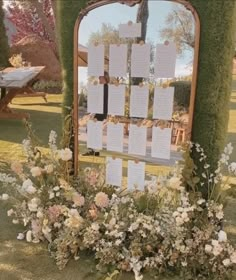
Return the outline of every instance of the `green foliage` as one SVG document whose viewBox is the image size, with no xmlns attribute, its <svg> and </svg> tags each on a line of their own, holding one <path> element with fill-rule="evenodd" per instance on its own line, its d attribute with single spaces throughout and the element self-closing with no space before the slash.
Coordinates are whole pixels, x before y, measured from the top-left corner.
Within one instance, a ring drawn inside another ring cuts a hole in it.
<svg viewBox="0 0 236 280">
<path fill-rule="evenodd" d="M 193 142 L 198 143 L 203 147 L 207 156 L 207 160 L 211 166 L 211 170 L 215 169 L 219 156 L 225 144 L 229 114 L 229 104 L 231 88 L 231 78 L 233 51 L 233 35 L 235 23 L 234 10 L 235 12 L 235 1 L 228 0 L 214 1 L 191 0 L 191 2 L 196 9 L 199 15 L 201 24 L 201 33 L 199 62 L 197 88 L 195 103 L 192 137 Z M 202 172 L 202 168 L 199 167 L 199 172 Z"/>
<path fill-rule="evenodd" d="M 173 82 L 168 85 L 175 88 L 174 95 L 174 101 L 177 106 L 183 107 L 187 109 L 189 108 L 190 97 L 191 87 L 191 82 L 187 81 L 175 81 L 177 82 Z"/>
<path fill-rule="evenodd" d="M 4 23 L 4 15 L 3 6 L 3 2 L 4 1 L 0 0 L 0 29 L 1 39 L 0 56 L 0 68 L 3 67 L 5 67 L 9 65 L 8 58 L 9 60 L 9 50 L 8 39 L 6 33 L 6 31 Z"/>
<path fill-rule="evenodd" d="M 75 1 L 71 0 L 61 0 L 56 2 L 57 6 L 57 22 L 58 30 L 60 58 L 62 66 L 63 82 L 63 93 L 64 97 L 63 104 L 63 113 L 64 117 L 71 113 L 73 101 L 73 43 L 74 39 L 73 37 L 74 31 L 74 27 L 75 23 L 80 11 L 86 4 L 86 0 Z"/>
</svg>

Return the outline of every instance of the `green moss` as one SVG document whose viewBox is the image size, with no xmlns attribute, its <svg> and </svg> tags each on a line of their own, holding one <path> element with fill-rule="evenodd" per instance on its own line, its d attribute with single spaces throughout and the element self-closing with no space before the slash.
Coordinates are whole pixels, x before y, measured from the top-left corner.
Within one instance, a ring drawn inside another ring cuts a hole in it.
<svg viewBox="0 0 236 280">
<path fill-rule="evenodd" d="M 200 17 L 201 27 L 200 50 L 197 87 L 192 136 L 192 140 L 201 144 L 207 155 L 207 159 L 213 170 L 215 167 L 226 141 L 227 134 L 227 128 L 229 116 L 229 106 L 231 89 L 232 69 L 232 61 L 234 48 L 233 39 L 235 24 L 235 1 L 227 0 L 211 1 L 191 0 L 191 2 L 196 9 Z"/>
<path fill-rule="evenodd" d="M 0 67 L 5 67 L 9 65 L 8 58 L 9 60 L 9 50 L 8 39 L 6 33 L 6 31 L 4 23 L 4 15 L 3 6 L 3 2 L 4 1 L 0 0 L 0 32 L 1 36 L 0 49 Z"/>
</svg>

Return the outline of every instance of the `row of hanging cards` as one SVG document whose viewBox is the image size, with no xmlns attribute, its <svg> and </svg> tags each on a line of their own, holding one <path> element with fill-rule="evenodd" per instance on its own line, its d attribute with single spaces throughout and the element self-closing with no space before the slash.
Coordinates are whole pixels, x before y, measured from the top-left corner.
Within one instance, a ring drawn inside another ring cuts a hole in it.
<svg viewBox="0 0 236 280">
<path fill-rule="evenodd" d="M 145 162 L 139 162 L 130 160 L 128 161 L 128 165 L 127 186 L 128 190 L 144 190 L 145 180 Z M 117 158 L 107 157 L 106 160 L 106 184 L 114 186 L 121 187 L 122 185 L 122 159 Z"/>
<path fill-rule="evenodd" d="M 156 55 L 154 65 L 155 70 L 154 75 L 155 78 L 171 78 L 175 77 L 176 53 L 176 47 L 174 43 L 166 43 L 164 44 L 157 44 L 156 49 Z M 149 44 L 139 43 L 141 44 L 132 44 L 131 61 L 131 77 L 137 77 L 148 78 L 150 71 L 150 67 L 151 45 Z M 128 46 L 125 44 L 111 44 L 109 52 L 109 75 L 112 77 L 127 77 L 127 64 Z M 104 56 L 105 46 L 101 44 L 97 45 L 90 45 L 88 49 L 88 75 L 97 77 L 99 76 L 103 76 L 104 70 Z"/>
<path fill-rule="evenodd" d="M 164 88 L 156 87 L 154 91 L 153 114 L 153 119 L 170 120 L 172 119 L 174 96 L 174 88 L 172 87 Z M 148 118 L 149 98 L 149 87 L 142 85 L 140 86 L 131 86 L 130 104 L 130 117 L 137 118 Z M 126 89 L 125 85 L 109 85 L 108 94 L 108 114 L 115 116 L 124 116 L 125 112 L 125 93 Z M 95 85 L 88 84 L 88 98 L 87 113 L 95 113 L 102 114 L 104 107 L 104 98 L 103 85 L 99 84 Z"/>
<path fill-rule="evenodd" d="M 152 127 L 152 133 L 151 156 L 153 157 L 163 159 L 170 159 L 171 141 L 171 136 L 172 132 L 171 128 Z M 146 154 L 147 134 L 147 127 L 130 124 L 129 129 L 128 150 L 128 154 L 143 156 L 147 155 Z M 119 152 L 123 152 L 124 142 L 124 124 L 108 122 L 107 125 L 107 135 L 106 148 L 108 151 Z M 93 149 L 102 150 L 103 146 L 103 122 L 99 121 L 89 120 L 87 124 L 87 147 Z"/>
</svg>

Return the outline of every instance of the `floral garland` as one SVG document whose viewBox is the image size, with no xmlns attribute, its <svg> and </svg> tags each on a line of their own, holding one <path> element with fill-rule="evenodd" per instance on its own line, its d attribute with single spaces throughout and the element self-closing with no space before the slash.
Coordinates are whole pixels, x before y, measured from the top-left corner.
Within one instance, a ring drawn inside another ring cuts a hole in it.
<svg viewBox="0 0 236 280">
<path fill-rule="evenodd" d="M 189 279 L 229 279 L 236 263 L 236 250 L 227 239 L 227 234 L 223 231 L 221 225 L 224 217 L 223 205 L 211 196 L 205 201 L 197 191 L 188 193 L 184 187 L 184 170 L 181 166 L 177 166 L 172 173 L 166 176 L 154 177 L 146 183 L 145 191 L 128 192 L 124 190 L 119 190 L 105 184 L 103 167 L 86 167 L 77 179 L 72 180 L 69 175 L 68 168 L 73 153 L 67 148 L 58 150 L 56 144 L 56 133 L 51 131 L 49 138 L 50 155 L 44 156 L 39 150 L 32 146 L 30 139 L 24 140 L 23 145 L 29 161 L 25 164 L 17 162 L 11 163 L 9 172 L 5 164 L 5 172 L 0 173 L 0 185 L 2 189 L 11 187 L 9 194 L 5 193 L 1 194 L 1 200 L 11 200 L 13 207 L 6 213 L 11 217 L 14 224 L 23 224 L 27 230 L 18 234 L 17 239 L 35 243 L 47 240 L 50 251 L 60 269 L 64 267 L 71 257 L 78 260 L 80 251 L 87 250 L 93 251 L 98 263 L 98 269 L 105 266 L 113 267 L 117 273 L 124 271 L 133 271 L 136 280 L 142 279 L 144 270 L 151 270 L 158 274 L 173 272 Z M 213 175 L 208 172 L 210 166 L 205 163 L 202 178 L 194 179 L 195 187 L 204 179 L 213 186 L 221 184 L 228 189 L 228 185 L 221 173 L 222 165 L 226 164 L 231 175 L 236 173 L 236 163 L 228 164 L 229 157 L 233 147 L 229 144 L 225 149 L 216 171 Z M 198 145 L 189 144 L 190 149 L 196 148 L 199 152 L 201 161 L 205 160 L 204 150 Z"/>
</svg>

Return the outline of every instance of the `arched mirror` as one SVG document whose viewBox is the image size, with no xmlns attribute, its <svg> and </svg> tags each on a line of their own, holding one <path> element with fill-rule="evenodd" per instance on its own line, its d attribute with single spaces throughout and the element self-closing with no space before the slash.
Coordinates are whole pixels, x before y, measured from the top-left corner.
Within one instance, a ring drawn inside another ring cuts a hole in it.
<svg viewBox="0 0 236 280">
<path fill-rule="evenodd" d="M 110 167 L 106 171 L 108 184 L 119 185 L 122 179 L 122 185 L 128 176 L 128 186 L 132 185 L 133 177 L 141 181 L 169 170 L 172 165 L 181 158 L 180 146 L 191 138 L 192 123 L 196 85 L 200 26 L 198 17 L 192 6 L 186 1 L 151 1 L 125 0 L 123 1 L 95 1 L 86 7 L 80 14 L 75 27 L 74 74 L 75 85 L 74 90 L 74 122 L 75 134 L 79 136 L 75 140 L 75 168 L 83 168 L 92 164 L 103 163 Z M 76 160 L 79 152 L 79 164 Z"/>
</svg>

